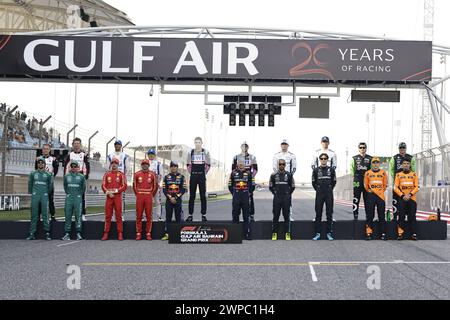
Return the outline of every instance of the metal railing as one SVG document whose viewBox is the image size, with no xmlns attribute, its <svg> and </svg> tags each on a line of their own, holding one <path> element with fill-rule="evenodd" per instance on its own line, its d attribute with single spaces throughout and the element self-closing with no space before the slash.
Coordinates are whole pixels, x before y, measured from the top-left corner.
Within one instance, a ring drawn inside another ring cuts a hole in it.
<svg viewBox="0 0 450 320">
<path fill-rule="evenodd" d="M 99 206 L 104 206 L 105 204 L 106 196 L 100 190 L 100 194 L 86 194 L 85 200 L 86 202 L 86 207 Z M 54 198 L 55 208 L 64 208 L 65 200 L 66 196 L 65 193 L 55 193 Z M 135 195 L 131 193 L 127 193 L 125 197 L 125 203 L 128 204 L 135 204 L 136 200 Z"/>
</svg>

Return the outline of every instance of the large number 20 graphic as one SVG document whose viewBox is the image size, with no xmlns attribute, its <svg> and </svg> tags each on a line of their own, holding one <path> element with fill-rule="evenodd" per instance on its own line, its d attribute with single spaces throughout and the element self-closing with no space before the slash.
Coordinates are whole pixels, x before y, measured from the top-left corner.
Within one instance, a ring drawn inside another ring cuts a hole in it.
<svg viewBox="0 0 450 320">
<path fill-rule="evenodd" d="M 2 35 L 4 36 L 0 36 L 0 50 L 4 48 L 7 44 L 11 38 L 11 35 Z"/>
<path fill-rule="evenodd" d="M 318 52 L 322 50 L 329 49 L 329 45 L 325 44 L 318 44 L 313 50 L 310 45 L 304 42 L 300 42 L 293 46 L 291 52 L 292 57 L 295 58 L 294 53 L 299 49 L 306 49 L 308 55 L 306 59 L 289 70 L 289 74 L 294 77 L 299 76 L 311 75 L 316 74 L 320 74 L 325 76 L 334 81 L 334 76 L 327 70 L 325 69 L 326 63 L 321 62 L 317 57 Z M 305 67 L 309 65 L 313 61 L 314 65 L 319 68 L 311 68 L 305 69 Z"/>
</svg>

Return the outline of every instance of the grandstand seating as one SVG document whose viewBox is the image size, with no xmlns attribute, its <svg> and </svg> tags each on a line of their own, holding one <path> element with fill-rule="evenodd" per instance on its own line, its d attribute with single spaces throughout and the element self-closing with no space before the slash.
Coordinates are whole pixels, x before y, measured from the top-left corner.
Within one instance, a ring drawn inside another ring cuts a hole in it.
<svg viewBox="0 0 450 320">
<path fill-rule="evenodd" d="M 39 138 L 31 134 L 27 127 L 27 118 L 22 119 L 17 121 L 13 115 L 13 121 L 12 126 L 14 129 L 18 129 L 23 132 L 23 136 L 25 141 L 22 142 L 17 139 L 11 140 L 10 138 L 9 143 L 10 147 L 36 147 L 39 142 Z M 53 132 L 53 137 L 49 137 L 49 141 L 44 141 L 45 139 L 43 136 L 43 143 L 47 142 L 51 144 L 55 148 L 61 148 L 61 142 L 56 138 L 57 134 L 56 130 L 52 130 Z M 0 114 L 0 118 L 2 119 L 0 127 L 0 140 L 3 136 L 3 119 L 6 114 L 5 107 L 1 106 Z M 51 131 L 48 128 L 47 132 Z M 21 113 L 22 116 L 24 113 Z"/>
</svg>

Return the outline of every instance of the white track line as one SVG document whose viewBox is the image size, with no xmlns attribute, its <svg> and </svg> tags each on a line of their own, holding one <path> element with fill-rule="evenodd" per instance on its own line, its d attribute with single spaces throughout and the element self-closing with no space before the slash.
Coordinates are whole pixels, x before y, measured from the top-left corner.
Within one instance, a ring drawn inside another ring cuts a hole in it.
<svg viewBox="0 0 450 320">
<path fill-rule="evenodd" d="M 70 245 L 75 243 L 79 243 L 81 241 L 72 241 L 74 242 L 70 242 L 62 244 L 57 245 L 57 247 L 60 247 Z"/>
<path fill-rule="evenodd" d="M 312 280 L 313 282 L 317 282 L 318 281 L 314 268 L 312 263 L 309 263 L 310 273 L 311 271 Z"/>
<path fill-rule="evenodd" d="M 450 261 L 411 261 L 395 260 L 393 261 L 333 261 L 311 262 L 237 262 L 112 262 L 114 261 L 106 262 L 86 262 L 82 265 L 91 266 L 230 266 L 234 267 L 238 266 L 242 266 L 246 267 L 251 266 L 294 266 L 324 266 L 345 267 L 362 265 L 367 264 L 442 264 L 450 264 Z"/>
</svg>

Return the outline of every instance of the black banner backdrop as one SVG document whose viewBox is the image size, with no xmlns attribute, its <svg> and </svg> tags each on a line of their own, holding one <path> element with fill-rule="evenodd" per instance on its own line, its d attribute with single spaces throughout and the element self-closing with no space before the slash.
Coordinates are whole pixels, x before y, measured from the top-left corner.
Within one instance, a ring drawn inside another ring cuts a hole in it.
<svg viewBox="0 0 450 320">
<path fill-rule="evenodd" d="M 280 39 L 214 39 L 140 38 L 133 37 L 123 38 L 95 37 L 37 36 L 15 35 L 11 36 L 0 36 L 0 75 L 5 78 L 25 78 L 34 77 L 52 80 L 60 78 L 71 78 L 97 80 L 116 78 L 135 80 L 163 79 L 167 81 L 180 80 L 277 81 L 363 82 L 412 83 L 427 82 L 431 80 L 432 70 L 432 43 L 421 41 L 318 40 L 311 41 Z"/>
</svg>

